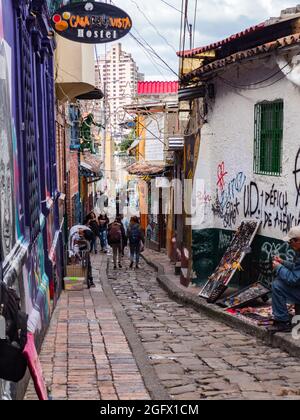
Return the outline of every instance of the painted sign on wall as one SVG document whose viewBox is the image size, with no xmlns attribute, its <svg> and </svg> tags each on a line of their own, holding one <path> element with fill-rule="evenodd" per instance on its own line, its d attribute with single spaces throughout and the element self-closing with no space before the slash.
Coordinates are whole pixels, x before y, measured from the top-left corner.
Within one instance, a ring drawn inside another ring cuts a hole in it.
<svg viewBox="0 0 300 420">
<path fill-rule="evenodd" d="M 89 2 L 82 2 L 72 4 L 59 8 L 52 17 L 51 21 L 53 29 L 60 35 L 72 41 L 83 43 L 92 43 L 90 44 L 113 42 L 123 37 L 129 32 L 132 27 L 132 20 L 124 11 L 110 4 Z"/>
</svg>

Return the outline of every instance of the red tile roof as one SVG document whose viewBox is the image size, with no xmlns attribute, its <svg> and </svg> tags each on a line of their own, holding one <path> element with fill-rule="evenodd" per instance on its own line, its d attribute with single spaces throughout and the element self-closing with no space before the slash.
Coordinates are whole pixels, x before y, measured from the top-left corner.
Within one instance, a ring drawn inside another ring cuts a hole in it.
<svg viewBox="0 0 300 420">
<path fill-rule="evenodd" d="M 220 41 L 211 44 L 206 46 L 193 49 L 192 50 L 180 51 L 177 54 L 178 56 L 188 58 L 208 51 L 213 50 L 226 44 L 230 42 L 241 38 L 249 34 L 254 32 L 258 32 L 264 28 L 265 28 L 266 24 L 265 22 L 264 22 L 257 25 L 251 27 L 229 37 Z"/>
<path fill-rule="evenodd" d="M 144 95 L 163 94 L 178 93 L 179 83 L 178 81 L 163 82 L 155 81 L 152 81 L 148 82 L 138 82 L 138 95 Z"/>
<path fill-rule="evenodd" d="M 192 72 L 183 77 L 183 80 L 188 80 L 198 76 L 199 79 L 203 78 L 210 77 L 211 73 L 219 70 L 227 66 L 244 60 L 249 59 L 258 55 L 268 53 L 275 50 L 297 44 L 300 44 L 300 33 L 281 38 L 258 46 L 250 49 L 235 53 L 223 59 L 217 60 L 213 62 L 200 67 Z"/>
</svg>

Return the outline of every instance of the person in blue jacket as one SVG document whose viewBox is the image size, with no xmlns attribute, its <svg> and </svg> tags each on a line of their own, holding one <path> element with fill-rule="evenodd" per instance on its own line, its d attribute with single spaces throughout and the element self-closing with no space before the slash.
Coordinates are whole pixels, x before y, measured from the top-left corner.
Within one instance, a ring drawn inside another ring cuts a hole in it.
<svg viewBox="0 0 300 420">
<path fill-rule="evenodd" d="M 279 257 L 275 257 L 273 261 L 273 266 L 276 276 L 276 277 L 272 284 L 272 304 L 274 324 L 269 330 L 272 332 L 287 332 L 291 331 L 291 324 L 287 304 L 300 304 L 300 226 L 291 229 L 288 234 L 283 240 L 288 243 L 295 252 L 295 257 L 294 262 L 285 261 Z"/>
</svg>

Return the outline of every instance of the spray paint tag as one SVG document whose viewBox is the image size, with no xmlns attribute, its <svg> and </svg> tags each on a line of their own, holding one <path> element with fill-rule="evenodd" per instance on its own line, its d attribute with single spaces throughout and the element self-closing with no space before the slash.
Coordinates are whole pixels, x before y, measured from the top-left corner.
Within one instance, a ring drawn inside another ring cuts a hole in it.
<svg viewBox="0 0 300 420">
<path fill-rule="evenodd" d="M 6 338 L 6 322 L 4 317 L 0 315 L 0 340 L 5 340 Z"/>
</svg>

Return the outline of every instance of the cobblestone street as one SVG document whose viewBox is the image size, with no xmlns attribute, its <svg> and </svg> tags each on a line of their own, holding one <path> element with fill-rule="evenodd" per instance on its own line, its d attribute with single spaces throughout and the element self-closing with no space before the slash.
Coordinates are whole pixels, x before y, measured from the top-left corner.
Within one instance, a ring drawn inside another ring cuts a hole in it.
<svg viewBox="0 0 300 420">
<path fill-rule="evenodd" d="M 63 292 L 51 322 L 51 325 L 43 345 L 40 357 L 45 379 L 53 399 L 72 400 L 112 400 L 149 399 L 149 395 L 145 388 L 131 351 L 114 313 L 99 283 L 99 279 L 95 276 L 96 288 L 79 292 Z M 32 380 L 29 385 L 25 399 L 37 399 Z M 107 264 L 104 257 L 100 263 Z"/>
<path fill-rule="evenodd" d="M 160 380 L 172 398 L 177 399 L 272 399 L 277 398 L 300 399 L 300 371 L 299 360 L 280 350 L 271 348 L 259 342 L 254 338 L 236 331 L 225 325 L 215 321 L 189 307 L 186 307 L 171 300 L 165 291 L 159 287 L 154 270 L 143 261 L 140 270 L 132 270 L 125 268 L 115 271 L 110 264 L 109 280 L 114 291 L 134 325 Z"/>
<path fill-rule="evenodd" d="M 145 353 L 144 365 L 152 366 L 159 384 L 166 392 L 167 398 L 177 400 L 224 399 L 300 399 L 300 371 L 299 360 L 280 350 L 271 348 L 259 342 L 254 338 L 213 320 L 191 308 L 171 300 L 165 291 L 158 286 L 155 270 L 143 261 L 139 270 L 129 269 L 129 260 L 124 261 L 122 269 L 113 270 L 111 262 L 106 281 L 120 303 L 121 311 L 114 308 L 106 292 L 107 288 L 101 286 L 104 282 L 103 272 L 106 268 L 106 256 L 98 255 L 93 260 L 96 288 L 79 292 L 64 292 L 52 319 L 50 328 L 45 340 L 40 357 L 46 381 L 53 399 L 129 400 L 152 399 L 145 385 L 146 375 L 135 359 L 135 348 L 142 343 Z M 133 342 L 120 322 L 126 315 L 131 320 L 140 342 Z M 32 383 L 30 383 L 25 400 L 36 399 Z"/>
</svg>

